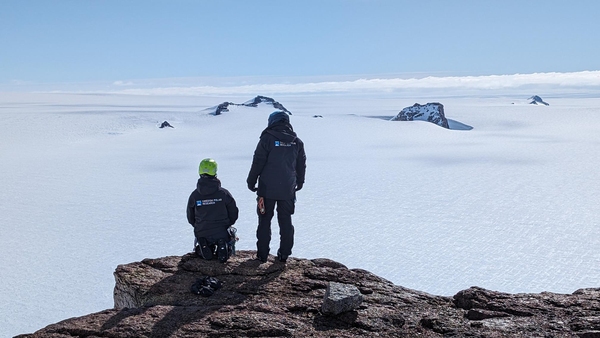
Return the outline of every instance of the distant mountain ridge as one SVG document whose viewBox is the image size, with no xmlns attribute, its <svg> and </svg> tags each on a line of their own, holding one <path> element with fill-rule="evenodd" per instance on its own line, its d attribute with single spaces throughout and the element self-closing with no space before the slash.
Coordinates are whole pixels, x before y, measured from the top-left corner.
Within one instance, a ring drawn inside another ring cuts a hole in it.
<svg viewBox="0 0 600 338">
<path fill-rule="evenodd" d="M 529 100 L 533 100 L 529 103 L 535 105 L 542 104 L 547 106 L 549 105 L 548 103 L 543 101 L 543 100 L 540 96 L 536 95 L 529 97 Z"/>
<path fill-rule="evenodd" d="M 261 103 L 272 105 L 276 109 L 281 110 L 291 115 L 293 114 L 280 103 L 272 98 L 264 96 L 259 95 L 253 99 L 245 102 L 241 104 L 237 104 L 232 102 L 224 102 L 211 109 L 215 110 L 210 114 L 215 115 L 220 115 L 224 112 L 228 112 L 231 105 L 236 106 L 257 107 Z"/>
<path fill-rule="evenodd" d="M 402 109 L 396 116 L 385 118 L 391 121 L 408 121 L 421 120 L 433 123 L 446 129 L 461 130 L 471 130 L 472 127 L 456 121 L 447 119 L 444 112 L 444 107 L 441 103 L 433 102 L 422 105 L 417 103 L 412 106 Z M 259 104 L 267 104 L 273 106 L 274 108 L 292 115 L 292 113 L 280 103 L 272 98 L 259 95 L 254 98 L 241 104 L 230 102 L 224 102 L 214 107 L 208 108 L 212 115 L 220 115 L 225 112 L 228 112 L 230 106 L 258 107 Z M 324 117 L 321 115 L 315 115 L 312 117 Z"/>
</svg>

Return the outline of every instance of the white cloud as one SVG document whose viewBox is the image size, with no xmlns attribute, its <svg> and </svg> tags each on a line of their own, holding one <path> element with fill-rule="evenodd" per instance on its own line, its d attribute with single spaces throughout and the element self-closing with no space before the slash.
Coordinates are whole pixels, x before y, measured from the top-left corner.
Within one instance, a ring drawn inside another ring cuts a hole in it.
<svg viewBox="0 0 600 338">
<path fill-rule="evenodd" d="M 121 80 L 113 82 L 113 85 L 118 86 L 133 86 L 134 84 L 133 82 L 129 81 L 122 81 Z"/>
<path fill-rule="evenodd" d="M 234 86 L 213 86 L 209 85 L 193 86 L 171 86 L 148 88 L 135 88 L 125 89 L 118 92 L 125 94 L 150 95 L 214 95 L 266 93 L 273 94 L 291 94 L 367 92 L 373 91 L 382 92 L 390 92 L 419 89 L 444 90 L 471 90 L 491 91 L 517 89 L 527 87 L 554 88 L 555 90 L 574 89 L 600 90 L 600 71 L 583 71 L 568 73 L 540 73 L 526 74 L 450 77 L 438 77 L 432 76 L 420 78 L 393 78 L 389 79 L 373 78 L 365 78 L 348 81 L 324 81 L 320 82 L 253 84 Z M 126 85 L 117 80 L 116 85 Z"/>
</svg>

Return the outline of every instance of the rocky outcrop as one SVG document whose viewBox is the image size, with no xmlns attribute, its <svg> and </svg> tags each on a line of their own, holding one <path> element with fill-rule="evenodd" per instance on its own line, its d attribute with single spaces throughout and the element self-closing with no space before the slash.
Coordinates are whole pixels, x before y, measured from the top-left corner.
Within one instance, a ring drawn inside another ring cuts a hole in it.
<svg viewBox="0 0 600 338">
<path fill-rule="evenodd" d="M 321 309 L 321 313 L 328 315 L 338 315 L 344 312 L 352 311 L 358 308 L 361 304 L 363 299 L 362 295 L 356 286 L 334 282 L 329 282 L 326 291 Z"/>
<path fill-rule="evenodd" d="M 437 296 L 398 286 L 363 269 L 352 269 L 329 259 L 307 259 L 289 258 L 286 264 L 280 263 L 271 255 L 267 264 L 254 260 L 255 251 L 240 251 L 225 264 L 203 260 L 192 254 L 153 259 L 118 266 L 114 274 L 116 282 L 114 293 L 115 308 L 81 317 L 68 319 L 22 337 L 265 337 L 437 337 L 447 336 L 464 337 L 600 337 L 600 289 L 583 289 L 570 294 L 541 293 L 537 294 L 510 294 L 491 291 L 475 287 L 462 291 L 453 297 Z M 323 309 L 328 287 L 343 292 L 343 298 L 359 296 L 352 306 L 343 308 L 336 314 L 326 314 Z M 224 283 L 210 298 L 194 294 L 189 289 L 202 276 L 214 276 Z"/>
<path fill-rule="evenodd" d="M 260 103 L 264 103 L 272 105 L 275 108 L 282 111 L 286 112 L 291 115 L 293 114 L 285 108 L 282 104 L 269 97 L 258 95 L 260 96 L 257 96 L 252 100 L 245 103 L 243 105 L 251 107 L 255 107 Z"/>
<path fill-rule="evenodd" d="M 228 112 L 229 111 L 228 107 L 230 106 L 228 105 L 235 105 L 234 103 L 230 102 L 223 102 L 216 107 L 214 112 L 213 115 L 220 115 L 224 112 Z"/>
<path fill-rule="evenodd" d="M 544 102 L 542 98 L 536 95 L 533 96 L 528 99 L 531 100 L 530 104 L 539 105 L 537 104 L 542 104 L 548 106 L 549 104 L 545 102 Z"/>
<path fill-rule="evenodd" d="M 237 104 L 232 102 L 224 102 L 214 107 L 207 109 L 211 111 L 210 115 L 220 115 L 224 112 L 229 112 L 229 106 L 236 106 L 257 107 L 259 104 L 264 103 L 272 106 L 276 109 L 286 112 L 291 115 L 293 114 L 288 110 L 280 103 L 269 97 L 259 95 L 255 97 L 255 98 L 251 100 L 241 104 Z"/>
<path fill-rule="evenodd" d="M 166 127 L 175 128 L 167 121 L 163 121 L 159 127 L 159 128 L 163 129 L 161 128 L 168 128 Z"/>
<path fill-rule="evenodd" d="M 442 127 L 449 129 L 449 124 L 444 114 L 444 108 L 442 104 L 438 103 L 429 103 L 422 105 L 415 103 L 413 106 L 402 109 L 396 116 L 391 119 L 391 121 L 406 121 L 421 120 L 431 122 L 436 124 Z"/>
</svg>

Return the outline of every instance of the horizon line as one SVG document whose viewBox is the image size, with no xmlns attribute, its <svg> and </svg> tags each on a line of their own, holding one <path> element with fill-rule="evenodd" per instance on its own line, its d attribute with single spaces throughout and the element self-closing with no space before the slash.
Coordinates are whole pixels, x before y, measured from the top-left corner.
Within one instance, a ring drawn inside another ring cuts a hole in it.
<svg viewBox="0 0 600 338">
<path fill-rule="evenodd" d="M 0 85 L 0 92 L 6 91 L 3 87 L 10 86 L 9 93 L 29 88 L 31 92 L 46 93 L 113 94 L 136 95 L 179 96 L 228 95 L 258 93 L 271 94 L 301 94 L 377 92 L 392 93 L 400 91 L 422 90 L 481 91 L 508 91 L 527 87 L 531 89 L 542 88 L 553 91 L 560 90 L 591 90 L 595 92 L 600 90 L 600 71 L 580 71 L 578 72 L 552 72 L 523 74 L 450 76 L 437 76 L 424 73 L 405 73 L 405 77 L 399 77 L 395 74 L 359 75 L 333 75 L 294 77 L 274 76 L 214 77 L 201 78 L 195 77 L 108 81 L 96 82 L 81 82 L 50 84 L 16 82 L 11 85 Z M 416 74 L 421 74 L 421 77 L 415 77 Z"/>
</svg>

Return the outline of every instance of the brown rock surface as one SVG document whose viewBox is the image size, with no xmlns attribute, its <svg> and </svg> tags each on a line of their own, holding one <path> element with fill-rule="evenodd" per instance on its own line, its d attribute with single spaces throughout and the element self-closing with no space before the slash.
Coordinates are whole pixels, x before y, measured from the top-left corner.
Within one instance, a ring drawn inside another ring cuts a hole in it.
<svg viewBox="0 0 600 338">
<path fill-rule="evenodd" d="M 445 336 L 469 337 L 600 337 L 600 288 L 579 290 L 570 295 L 549 293 L 531 294 L 510 294 L 491 291 L 475 287 L 462 291 L 453 297 L 436 296 L 398 286 L 365 270 L 347 268 L 342 264 L 326 259 L 305 259 L 289 258 L 287 264 L 275 262 L 273 256 L 264 265 L 253 259 L 255 251 L 238 251 L 237 255 L 224 264 L 213 261 L 204 261 L 191 254 L 153 259 L 118 266 L 115 272 L 116 283 L 114 292 L 115 308 L 53 324 L 34 333 L 18 337 L 291 337 L 437 337 Z M 362 294 L 363 302 L 357 310 L 333 316 L 324 315 L 320 311 L 328 282 L 338 282 L 356 286 Z M 191 285 L 199 278 L 207 275 L 218 277 L 225 285 L 210 297 L 201 297 L 190 292 Z"/>
</svg>

